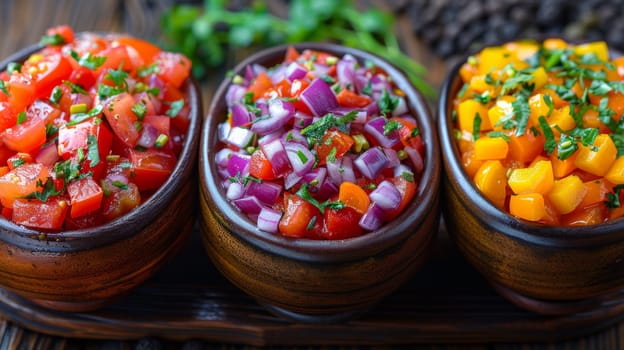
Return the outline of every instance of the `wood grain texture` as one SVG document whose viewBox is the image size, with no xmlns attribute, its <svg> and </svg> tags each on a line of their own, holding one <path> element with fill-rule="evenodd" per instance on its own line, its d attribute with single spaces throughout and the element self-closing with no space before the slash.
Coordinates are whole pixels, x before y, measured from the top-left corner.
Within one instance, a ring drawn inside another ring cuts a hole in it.
<svg viewBox="0 0 624 350">
<path fill-rule="evenodd" d="M 31 304 L 22 305 L 20 299 L 3 293 L 3 316 L 11 320 L 0 321 L 0 349 L 258 349 L 262 346 L 248 344 L 254 338 L 255 344 L 278 343 L 279 336 L 297 339 L 301 344 L 313 334 L 317 342 L 329 335 L 329 340 L 344 339 L 340 346 L 318 345 L 289 346 L 282 344 L 263 347 L 273 349 L 350 349 L 367 350 L 388 349 L 403 334 L 402 348 L 409 349 L 469 350 L 620 349 L 624 346 L 624 328 L 620 322 L 621 316 L 605 314 L 580 315 L 572 318 L 543 318 L 517 309 L 497 295 L 473 269 L 458 255 L 456 250 L 442 241 L 435 251 L 434 258 L 420 274 L 364 318 L 336 329 L 319 326 L 312 330 L 288 324 L 276 319 L 226 281 L 210 265 L 198 264 L 196 259 L 205 259 L 198 233 L 194 233 L 188 245 L 180 256 L 135 293 L 104 311 L 94 314 L 55 314 Z M 66 23 L 81 31 L 122 31 L 149 39 L 159 36 L 159 14 L 172 0 L 57 0 L 0 1 L 0 57 L 4 58 L 19 48 L 37 42 L 44 30 L 52 25 Z M 448 63 L 439 60 L 413 37 L 409 20 L 402 13 L 398 18 L 396 32 L 405 51 L 429 68 L 427 78 L 434 87 L 439 87 L 446 73 Z M 221 80 L 223 72 L 215 72 L 202 86 L 205 105 L 210 101 L 216 82 Z M 385 339 L 379 329 L 373 328 L 379 317 L 393 318 L 380 330 L 388 330 Z M 360 2 L 393 7 L 402 0 Z M 245 329 L 248 338 L 240 338 L 233 329 Z M 169 329 L 174 335 L 166 334 L 162 329 Z"/>
</svg>

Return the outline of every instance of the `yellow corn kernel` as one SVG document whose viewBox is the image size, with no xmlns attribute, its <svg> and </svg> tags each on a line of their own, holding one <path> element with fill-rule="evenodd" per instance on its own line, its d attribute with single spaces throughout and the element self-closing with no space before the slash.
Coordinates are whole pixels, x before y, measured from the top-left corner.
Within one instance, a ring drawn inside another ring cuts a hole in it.
<svg viewBox="0 0 624 350">
<path fill-rule="evenodd" d="M 546 117 L 549 111 L 549 107 L 543 98 L 544 94 L 535 94 L 529 98 L 530 116 L 530 120 L 533 125 L 539 125 L 539 117 L 542 116 Z"/>
<path fill-rule="evenodd" d="M 624 157 L 618 157 L 613 163 L 604 177 L 610 182 L 614 184 L 624 184 Z"/>
<path fill-rule="evenodd" d="M 508 180 L 508 184 L 515 194 L 538 192 L 537 193 L 545 194 L 549 192 L 553 186 L 554 182 L 554 178 L 552 164 L 550 160 L 539 160 L 527 168 L 514 169 L 511 173 Z"/>
<path fill-rule="evenodd" d="M 546 85 L 548 78 L 548 76 L 544 68 L 540 66 L 531 73 L 533 77 L 532 81 L 535 85 L 535 89 L 539 89 Z"/>
<path fill-rule="evenodd" d="M 542 193 L 527 193 L 525 194 L 520 194 L 511 196 L 509 205 L 510 207 L 510 214 L 519 218 L 531 221 L 538 221 L 546 216 L 546 212 L 544 199 Z"/>
<path fill-rule="evenodd" d="M 474 176 L 474 182 L 476 186 L 483 194 L 483 195 L 499 208 L 503 208 L 505 203 L 506 191 L 506 169 L 499 160 L 488 160 L 481 165 Z"/>
<path fill-rule="evenodd" d="M 574 52 L 579 56 L 587 54 L 595 54 L 598 59 L 604 61 L 608 61 L 609 56 L 607 43 L 603 41 L 595 41 L 597 42 L 592 42 L 578 45 L 574 47 Z"/>
<path fill-rule="evenodd" d="M 604 176 L 608 171 L 615 160 L 617 155 L 617 150 L 609 135 L 605 134 L 601 134 L 596 137 L 593 146 L 587 146 L 579 145 L 578 155 L 575 160 L 575 165 L 579 168 L 585 171 L 598 176 Z"/>
<path fill-rule="evenodd" d="M 500 119 L 508 115 L 512 115 L 513 111 L 512 102 L 516 99 L 514 96 L 506 95 L 501 97 L 497 100 L 495 105 L 491 107 L 488 111 L 488 117 L 491 125 L 494 130 L 503 130 L 502 125 L 497 125 Z"/>
<path fill-rule="evenodd" d="M 481 119 L 480 131 L 486 131 L 491 130 L 491 127 L 488 116 L 488 108 L 484 105 L 472 99 L 461 101 L 457 108 L 457 116 L 458 120 L 459 128 L 470 133 L 473 133 L 473 124 L 475 119 L 478 114 Z"/>
<path fill-rule="evenodd" d="M 509 150 L 509 146 L 507 142 L 502 138 L 496 137 L 492 137 L 484 136 L 486 137 L 481 137 L 475 141 L 474 146 L 474 156 L 476 160 L 484 160 L 505 159 Z"/>
<path fill-rule="evenodd" d="M 555 181 L 551 190 L 547 195 L 548 198 L 553 205 L 560 214 L 567 214 L 575 210 L 582 201 L 587 191 L 587 189 L 580 178 L 575 175 L 570 175 L 559 180 Z"/>
</svg>

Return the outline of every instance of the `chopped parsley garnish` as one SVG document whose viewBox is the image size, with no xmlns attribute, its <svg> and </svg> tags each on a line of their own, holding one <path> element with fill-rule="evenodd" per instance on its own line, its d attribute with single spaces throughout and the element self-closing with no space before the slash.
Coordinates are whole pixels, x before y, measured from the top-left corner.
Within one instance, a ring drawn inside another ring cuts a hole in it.
<svg viewBox="0 0 624 350">
<path fill-rule="evenodd" d="M 10 96 L 11 96 L 9 92 L 5 81 L 0 79 L 0 91 L 2 91 L 5 95 Z"/>
<path fill-rule="evenodd" d="M 151 64 L 151 65 L 143 67 L 139 67 L 137 71 L 138 76 L 144 78 L 152 74 L 156 74 L 160 71 L 159 69 L 158 62 L 155 62 Z"/>
<path fill-rule="evenodd" d="M 473 96 L 474 100 L 482 104 L 488 104 L 491 100 L 492 97 L 489 90 L 486 90 L 486 91 L 480 94 L 476 94 L 476 92 Z"/>
<path fill-rule="evenodd" d="M 88 149 L 87 154 L 87 158 L 90 162 L 90 166 L 93 167 L 100 163 L 100 159 L 98 145 L 98 141 L 97 137 L 91 134 L 89 134 L 87 138 Z"/>
<path fill-rule="evenodd" d="M 361 91 L 362 94 L 370 96 L 372 95 L 372 80 L 369 79 L 364 87 Z"/>
<path fill-rule="evenodd" d="M 554 134 L 550 126 L 543 115 L 537 118 L 545 138 L 544 150 L 550 155 L 554 151 L 557 146 L 557 143 L 555 139 Z"/>
<path fill-rule="evenodd" d="M 478 139 L 480 135 L 480 131 L 482 120 L 482 119 L 479 113 L 477 112 L 474 118 L 473 123 L 473 140 L 477 140 Z"/>
<path fill-rule="evenodd" d="M 401 174 L 402 177 L 406 180 L 410 182 L 414 182 L 415 181 L 413 173 L 407 171 L 403 171 Z"/>
<path fill-rule="evenodd" d="M 41 39 L 40 40 L 40 44 L 43 45 L 55 46 L 62 45 L 66 43 L 65 39 L 59 34 L 52 34 L 50 35 L 43 35 Z"/>
<path fill-rule="evenodd" d="M 382 93 L 381 97 L 378 103 L 379 111 L 380 109 L 380 114 L 389 114 L 393 112 L 395 110 L 399 103 L 399 99 L 396 97 L 392 97 L 389 93 L 387 89 L 384 89 Z"/>
<path fill-rule="evenodd" d="M 326 158 L 327 162 L 334 163 L 336 160 L 336 151 L 337 153 L 336 147 L 332 147 L 332 148 Z"/>
<path fill-rule="evenodd" d="M 314 227 L 315 224 L 317 220 L 317 216 L 315 215 L 314 217 L 313 215 L 309 222 L 306 228 L 307 231 L 311 231 Z"/>
<path fill-rule="evenodd" d="M 13 167 L 16 168 L 24 164 L 25 164 L 25 160 L 21 158 L 19 158 L 12 161 L 12 163 Z"/>
<path fill-rule="evenodd" d="M 332 201 L 328 200 L 322 203 L 315 199 L 310 193 L 308 189 L 309 185 L 308 183 L 303 183 L 299 190 L 295 193 L 300 197 L 316 207 L 323 215 L 326 208 L 334 210 L 339 210 L 344 208 L 347 206 L 343 202 L 339 201 Z"/>
<path fill-rule="evenodd" d="M 128 188 L 127 184 L 123 182 L 116 180 L 114 181 L 112 181 L 112 185 L 119 188 L 123 190 L 127 190 Z"/>
<path fill-rule="evenodd" d="M 147 108 L 146 105 L 141 102 L 138 102 L 132 106 L 131 111 L 136 115 L 139 120 L 141 120 L 143 119 L 146 112 L 147 112 Z"/>
<path fill-rule="evenodd" d="M 102 113 L 104 107 L 100 104 L 96 104 L 91 110 L 86 113 L 79 113 L 71 115 L 71 119 L 67 124 L 67 126 L 72 126 L 94 117 Z"/>
<path fill-rule="evenodd" d="M 396 120 L 388 120 L 383 127 L 384 132 L 383 132 L 386 136 L 397 130 L 401 129 L 403 125 Z"/>
<path fill-rule="evenodd" d="M 342 116 L 338 116 L 338 117 L 331 113 L 327 114 L 317 121 L 302 129 L 301 134 L 313 142 L 320 143 L 326 131 L 333 127 L 335 127 L 344 132 L 348 133 L 347 125 L 355 119 L 358 111 L 352 111 Z"/>
<path fill-rule="evenodd" d="M 50 99 L 50 103 L 51 102 L 58 105 L 63 95 L 63 91 L 59 86 L 55 86 L 51 93 Z"/>
<path fill-rule="evenodd" d="M 512 141 L 511 140 L 511 138 L 505 133 L 501 131 L 492 131 L 488 133 L 487 136 L 493 138 L 501 138 L 508 142 Z"/>
<path fill-rule="evenodd" d="M 469 87 L 469 85 L 468 83 L 464 83 L 464 84 L 460 90 L 459 91 L 457 95 L 457 97 L 462 98 L 465 94 L 465 93 Z"/>
<path fill-rule="evenodd" d="M 171 102 L 169 109 L 167 110 L 165 114 L 173 118 L 177 116 L 180 112 L 184 106 L 184 99 L 182 99 L 175 101 Z"/>
<path fill-rule="evenodd" d="M 521 136 L 525 134 L 527 125 L 529 119 L 530 113 L 530 107 L 527 98 L 522 95 L 518 95 L 516 100 L 512 102 L 512 109 L 514 113 L 515 117 L 516 125 L 515 136 Z"/>
<path fill-rule="evenodd" d="M 107 58 L 104 56 L 93 56 L 89 51 L 81 57 L 78 56 L 78 53 L 72 50 L 70 54 L 78 63 L 79 65 L 87 68 L 91 70 L 96 70 L 104 64 Z"/>
<path fill-rule="evenodd" d="M 17 116 L 17 125 L 24 123 L 27 119 L 27 117 L 26 112 L 22 111 Z"/>
<path fill-rule="evenodd" d="M 521 71 L 516 71 L 514 75 L 508 79 L 503 83 L 502 89 L 500 95 L 504 95 L 519 88 L 524 84 L 529 82 L 533 80 L 533 76 L 529 70 L 519 70 Z"/>
<path fill-rule="evenodd" d="M 308 159 L 305 155 L 301 150 L 297 150 L 296 154 L 301 162 L 304 163 L 305 163 L 309 160 Z"/>
<path fill-rule="evenodd" d="M 14 72 L 20 72 L 23 65 L 17 62 L 9 62 L 7 65 L 6 71 L 8 74 L 12 74 Z"/>
<path fill-rule="evenodd" d="M 74 93 L 79 93 L 81 94 L 88 95 L 88 92 L 81 86 L 77 84 L 73 83 L 69 81 L 63 81 L 63 83 L 71 88 L 71 92 Z"/>
<path fill-rule="evenodd" d="M 620 198 L 622 189 L 624 189 L 624 184 L 619 184 L 613 187 L 613 192 L 607 193 L 606 195 L 607 199 L 603 202 L 609 209 L 613 209 L 617 208 L 621 206 L 621 203 Z"/>
<path fill-rule="evenodd" d="M 51 177 L 48 177 L 44 185 L 41 180 L 37 180 L 37 187 L 41 187 L 41 191 L 35 191 L 21 198 L 28 199 L 37 199 L 42 202 L 46 202 L 51 197 L 61 194 L 61 191 L 57 191 L 55 186 L 54 181 Z"/>
</svg>

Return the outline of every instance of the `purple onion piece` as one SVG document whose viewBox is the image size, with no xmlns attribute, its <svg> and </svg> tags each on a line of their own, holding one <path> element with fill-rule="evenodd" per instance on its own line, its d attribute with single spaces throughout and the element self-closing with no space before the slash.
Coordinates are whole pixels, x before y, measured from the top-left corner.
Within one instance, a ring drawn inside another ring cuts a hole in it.
<svg viewBox="0 0 624 350">
<path fill-rule="evenodd" d="M 408 146 L 407 145 L 404 149 L 411 161 L 414 169 L 415 174 L 419 174 L 423 171 L 424 167 L 424 162 L 422 157 L 420 153 L 415 148 Z"/>
<path fill-rule="evenodd" d="M 302 129 L 312 124 L 313 120 L 313 116 L 311 116 L 305 113 L 298 111 L 296 111 L 294 115 L 294 119 L 293 128 L 300 129 Z"/>
<path fill-rule="evenodd" d="M 388 160 L 387 167 L 389 168 L 393 168 L 401 164 L 401 162 L 395 150 L 391 148 L 383 148 L 384 153 L 386 156 Z"/>
<path fill-rule="evenodd" d="M 230 200 L 235 200 L 243 197 L 244 192 L 244 188 L 242 184 L 238 182 L 231 182 L 228 187 L 227 190 L 226 194 L 226 198 Z"/>
<path fill-rule="evenodd" d="M 338 185 L 342 183 L 343 181 L 343 170 L 341 170 L 342 160 L 342 158 L 338 158 L 333 162 L 327 161 L 326 166 L 329 177 L 329 179 L 334 183 L 332 184 Z"/>
<path fill-rule="evenodd" d="M 288 158 L 292 167 L 294 171 L 298 176 L 302 176 L 309 172 L 314 164 L 315 160 L 314 154 L 306 147 L 298 143 L 293 142 L 289 142 L 284 144 Z"/>
<path fill-rule="evenodd" d="M 334 93 L 329 85 L 324 80 L 317 78 L 311 82 L 309 86 L 299 95 L 301 99 L 315 116 L 322 116 L 339 105 Z"/>
<path fill-rule="evenodd" d="M 247 108 L 243 105 L 239 103 L 236 103 L 231 106 L 232 120 L 232 126 L 236 127 L 239 126 L 243 126 L 249 124 L 251 121 L 251 114 Z"/>
<path fill-rule="evenodd" d="M 375 203 L 385 210 L 392 210 L 397 209 L 401 201 L 401 194 L 399 190 L 390 182 L 384 179 L 369 195 L 370 199 Z"/>
<path fill-rule="evenodd" d="M 247 185 L 244 194 L 247 196 L 253 196 L 257 198 L 260 202 L 266 205 L 270 206 L 274 205 L 282 190 L 282 186 L 276 183 L 266 181 L 260 182 L 250 181 Z"/>
<path fill-rule="evenodd" d="M 393 172 L 394 177 L 400 176 L 404 176 L 405 174 L 409 175 L 414 176 L 414 174 L 412 168 L 409 167 L 404 164 L 399 164 L 398 166 L 394 167 Z"/>
<path fill-rule="evenodd" d="M 297 175 L 295 172 L 291 172 L 287 174 L 287 175 L 284 179 L 284 186 L 286 190 L 290 189 L 291 188 L 297 184 L 301 180 L 302 176 Z"/>
<path fill-rule="evenodd" d="M 259 214 L 263 207 L 259 200 L 253 196 L 246 196 L 232 201 L 243 213 L 248 214 Z"/>
<path fill-rule="evenodd" d="M 308 71 L 308 70 L 297 63 L 296 62 L 292 62 L 286 69 L 286 76 L 291 82 L 295 80 L 295 79 L 299 79 L 303 78 L 307 75 Z"/>
<path fill-rule="evenodd" d="M 344 86 L 349 85 L 353 85 L 355 78 L 356 73 L 355 71 L 357 62 L 353 56 L 348 54 L 343 56 L 343 58 L 339 60 L 336 64 L 336 71 L 337 79 L 343 87 Z"/>
<path fill-rule="evenodd" d="M 280 219 L 281 219 L 282 213 L 279 211 L 274 210 L 269 208 L 263 207 L 260 212 L 257 219 L 257 225 L 260 230 L 266 231 L 272 233 L 277 233 Z"/>
<path fill-rule="evenodd" d="M 366 111 L 368 117 L 371 117 L 379 115 L 380 113 L 379 107 L 377 101 L 373 101 L 372 103 L 365 107 L 365 111 Z"/>
<path fill-rule="evenodd" d="M 386 167 L 388 160 L 384 153 L 379 148 L 375 147 L 371 148 L 360 155 L 355 161 L 355 165 L 362 175 L 369 179 L 375 179 L 384 168 Z"/>
<path fill-rule="evenodd" d="M 35 158 L 35 162 L 49 166 L 53 166 L 59 158 L 59 156 L 56 143 L 52 142 L 50 144 L 42 148 L 37 154 Z"/>
<path fill-rule="evenodd" d="M 229 160 L 230 156 L 235 152 L 228 148 L 223 148 L 216 153 L 215 160 L 218 166 L 223 168 L 227 167 Z"/>
<path fill-rule="evenodd" d="M 225 99 L 226 99 L 226 103 L 228 107 L 232 106 L 237 102 L 243 101 L 244 97 L 246 93 L 246 89 L 245 87 L 240 85 L 233 84 L 228 87 L 228 88 Z"/>
<path fill-rule="evenodd" d="M 144 123 L 138 140 L 137 141 L 137 145 L 147 148 L 151 148 L 154 145 L 159 133 L 158 129 L 154 126 L 150 124 Z"/>
<path fill-rule="evenodd" d="M 268 117 L 262 117 L 262 119 L 256 119 L 251 126 L 252 131 L 263 135 L 275 132 L 287 124 L 294 114 L 294 108 L 293 103 L 276 98 L 268 100 Z"/>
<path fill-rule="evenodd" d="M 248 129 L 240 127 L 233 127 L 230 132 L 226 140 L 229 145 L 235 146 L 241 149 L 245 147 L 249 144 L 253 137 L 253 132 Z"/>
<path fill-rule="evenodd" d="M 280 129 L 272 133 L 263 136 L 258 139 L 258 145 L 261 146 L 274 140 L 279 139 L 281 138 L 284 133 L 284 129 L 280 127 Z"/>
<path fill-rule="evenodd" d="M 326 177 L 324 181 L 322 183 L 315 195 L 316 198 L 323 201 L 329 199 L 333 196 L 337 194 L 339 189 L 332 181 L 331 179 Z"/>
<path fill-rule="evenodd" d="M 227 169 L 230 176 L 235 176 L 239 175 L 244 176 L 248 174 L 250 161 L 251 156 L 236 153 L 232 153 L 229 158 L 227 165 Z"/>
<path fill-rule="evenodd" d="M 276 176 L 282 176 L 291 170 L 290 162 L 285 149 L 280 139 L 275 139 L 271 141 L 262 145 L 261 144 L 261 149 L 264 154 L 271 164 L 273 171 Z"/>
<path fill-rule="evenodd" d="M 250 84 L 256 76 L 256 74 L 253 69 L 252 66 L 248 65 L 245 67 L 245 71 L 244 78 L 246 85 Z"/>
<path fill-rule="evenodd" d="M 392 115 L 396 117 L 407 113 L 408 111 L 407 105 L 405 100 L 403 97 L 399 96 L 393 96 L 393 97 L 398 99 L 398 103 L 396 107 L 392 112 Z"/>
<path fill-rule="evenodd" d="M 385 135 L 384 130 L 387 120 L 381 116 L 377 118 L 373 119 L 366 123 L 364 128 L 366 132 L 367 132 L 378 141 L 381 146 L 390 148 L 400 141 L 400 137 L 396 131 L 392 131 L 387 135 Z"/>
<path fill-rule="evenodd" d="M 343 181 L 348 181 L 354 183 L 356 183 L 356 178 L 354 168 L 353 166 L 354 162 L 351 157 L 342 157 L 341 165 L 341 169 L 340 170 L 342 174 L 342 177 Z"/>
<path fill-rule="evenodd" d="M 288 142 L 292 142 L 299 143 L 305 146 L 305 147 L 309 147 L 309 144 L 306 138 L 302 135 L 300 131 L 296 129 L 292 129 L 282 135 L 281 140 L 283 143 Z"/>
<path fill-rule="evenodd" d="M 231 130 L 231 125 L 227 122 L 223 122 L 225 123 L 220 123 L 217 128 L 218 128 L 217 133 L 218 131 L 218 138 L 220 142 L 226 143 L 227 139 L 228 136 Z"/>
<path fill-rule="evenodd" d="M 372 203 L 362 217 L 360 218 L 359 225 L 362 229 L 369 231 L 373 231 L 381 227 L 385 219 L 385 212 L 378 204 Z"/>
<path fill-rule="evenodd" d="M 319 167 L 307 173 L 302 177 L 301 181 L 310 184 L 309 189 L 314 192 L 318 190 L 324 181 L 327 175 L 327 169 L 324 167 Z"/>
</svg>

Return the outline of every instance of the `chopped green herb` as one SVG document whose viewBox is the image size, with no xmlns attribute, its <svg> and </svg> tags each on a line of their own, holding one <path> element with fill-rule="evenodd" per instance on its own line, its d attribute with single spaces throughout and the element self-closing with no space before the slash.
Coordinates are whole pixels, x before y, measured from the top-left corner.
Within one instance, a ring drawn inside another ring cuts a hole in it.
<svg viewBox="0 0 624 350">
<path fill-rule="evenodd" d="M 25 160 L 21 158 L 19 158 L 12 161 L 12 163 L 13 167 L 16 168 L 24 164 L 25 164 Z"/>
<path fill-rule="evenodd" d="M 604 203 L 609 209 L 613 209 L 617 208 L 621 206 L 621 203 L 620 198 L 622 189 L 624 189 L 624 184 L 619 184 L 613 187 L 613 192 L 608 193 L 606 194 L 607 198 L 604 202 Z"/>
<path fill-rule="evenodd" d="M 41 191 L 32 192 L 21 198 L 28 199 L 37 199 L 42 202 L 46 202 L 51 197 L 61 194 L 61 191 L 57 191 L 55 186 L 54 181 L 51 177 L 48 177 L 44 185 L 41 180 L 37 180 L 37 187 L 41 187 Z"/>
<path fill-rule="evenodd" d="M 127 190 L 128 189 L 128 185 L 125 183 L 118 180 L 114 180 L 116 181 L 112 181 L 112 185 L 113 185 L 123 190 Z"/>
<path fill-rule="evenodd" d="M 554 151 L 557 146 L 557 143 L 555 139 L 554 134 L 550 126 L 543 115 L 537 118 L 541 128 L 546 140 L 544 145 L 544 149 L 547 153 L 549 155 Z"/>
<path fill-rule="evenodd" d="M 96 70 L 104 64 L 107 58 L 104 56 L 93 56 L 89 51 L 80 58 L 75 51 L 71 51 L 71 56 L 77 61 L 79 65 L 87 68 L 91 70 Z"/>
<path fill-rule="evenodd" d="M 63 81 L 63 83 L 71 88 L 71 92 L 74 93 L 78 93 L 86 95 L 88 95 L 88 93 L 83 87 L 79 85 L 66 80 L 67 81 Z"/>
<path fill-rule="evenodd" d="M 590 93 L 597 96 L 603 96 L 613 90 L 609 83 L 599 80 L 593 80 L 589 88 L 589 93 Z"/>
<path fill-rule="evenodd" d="M 410 182 L 414 182 L 414 174 L 410 172 L 406 171 L 403 171 L 401 174 L 402 177 L 406 180 Z"/>
<path fill-rule="evenodd" d="M 364 87 L 361 91 L 362 94 L 370 96 L 372 95 L 372 81 L 373 80 L 369 79 Z"/>
<path fill-rule="evenodd" d="M 141 102 L 137 102 L 136 105 L 135 103 L 131 109 L 131 110 L 137 117 L 139 120 L 143 120 L 144 116 L 147 111 L 147 109 L 146 105 Z"/>
<path fill-rule="evenodd" d="M 516 122 L 517 122 L 515 133 L 516 136 L 521 136 L 525 134 L 530 114 L 530 107 L 527 98 L 522 95 L 518 95 L 516 100 L 512 102 L 512 109 L 514 113 Z"/>
<path fill-rule="evenodd" d="M 156 74 L 160 72 L 158 62 L 155 62 L 151 64 L 151 65 L 143 67 L 139 67 L 137 71 L 138 76 L 142 78 L 144 78 L 152 74 Z"/>
<path fill-rule="evenodd" d="M 529 70 L 520 70 L 522 71 L 517 71 L 515 75 L 504 82 L 502 88 L 500 95 L 505 95 L 512 91 L 517 90 L 520 86 L 533 80 L 533 76 Z"/>
<path fill-rule="evenodd" d="M 578 145 L 575 138 L 569 135 L 565 134 L 561 134 L 559 142 L 557 146 L 558 156 L 559 160 L 563 160 L 568 158 L 578 150 Z"/>
<path fill-rule="evenodd" d="M 306 228 L 307 231 L 311 231 L 313 229 L 317 219 L 317 218 L 316 214 L 314 217 L 313 215 L 309 222 Z"/>
<path fill-rule="evenodd" d="M 17 125 L 24 123 L 27 119 L 27 117 L 26 112 L 22 111 L 17 116 Z"/>
<path fill-rule="evenodd" d="M 105 78 L 112 80 L 117 87 L 124 88 L 125 88 L 127 92 L 127 85 L 126 78 L 128 77 L 128 73 L 120 69 L 115 70 L 111 68 L 105 76 Z"/>
<path fill-rule="evenodd" d="M 302 129 L 301 134 L 306 137 L 313 142 L 320 143 L 326 131 L 333 127 L 336 127 L 340 130 L 344 132 L 348 132 L 346 126 L 356 118 L 358 111 L 352 111 L 344 115 L 337 117 L 333 114 L 329 113 L 322 117 L 322 118 Z"/>
<path fill-rule="evenodd" d="M 53 34 L 51 35 L 43 35 L 41 39 L 40 40 L 40 45 L 44 45 L 55 46 L 62 45 L 66 43 L 65 39 L 59 34 Z"/>
<path fill-rule="evenodd" d="M 380 114 L 389 114 L 393 112 L 395 110 L 399 103 L 399 99 L 396 97 L 392 97 L 389 93 L 387 89 L 384 89 L 382 93 L 381 97 L 378 103 Z"/>
<path fill-rule="evenodd" d="M 180 112 L 184 106 L 184 99 L 179 99 L 181 100 L 174 101 L 170 103 L 170 107 L 166 112 L 165 114 L 173 118 L 177 116 Z"/>
<path fill-rule="evenodd" d="M 386 122 L 383 127 L 384 132 L 383 132 L 386 136 L 397 130 L 401 129 L 403 125 L 396 120 L 390 120 Z"/>
<path fill-rule="evenodd" d="M 462 98 L 465 94 L 465 93 L 469 87 L 469 85 L 468 83 L 464 83 L 464 84 L 460 90 L 459 91 L 457 95 L 458 98 Z"/>
<path fill-rule="evenodd" d="M 548 94 L 544 94 L 543 97 L 544 102 L 545 102 L 549 109 L 546 117 L 550 117 L 554 109 L 554 103 L 551 96 Z"/>
<path fill-rule="evenodd" d="M 488 104 L 491 100 L 491 95 L 489 90 L 487 90 L 481 94 L 476 94 L 476 92 L 473 96 L 474 100 L 482 104 Z"/>
<path fill-rule="evenodd" d="M 336 160 L 336 153 L 337 151 L 335 147 L 332 147 L 331 151 L 329 153 L 326 158 L 327 162 L 329 162 L 334 163 Z"/>
<path fill-rule="evenodd" d="M 477 112 L 474 118 L 473 123 L 473 140 L 477 140 L 478 139 L 480 135 L 480 131 L 482 120 L 482 119 L 479 113 Z"/>
<path fill-rule="evenodd" d="M 493 138 L 501 138 L 508 142 L 512 141 L 511 140 L 511 138 L 505 133 L 501 131 L 492 131 L 488 133 L 487 136 Z"/>
<path fill-rule="evenodd" d="M 0 79 L 0 91 L 2 91 L 5 95 L 10 96 L 11 96 L 9 92 L 5 81 Z"/>
<path fill-rule="evenodd" d="M 53 124 L 46 124 L 46 138 L 49 138 L 57 133 L 59 129 Z"/>
<path fill-rule="evenodd" d="M 23 65 L 17 62 L 9 62 L 7 65 L 6 73 L 11 74 L 14 72 L 20 72 Z"/>
<path fill-rule="evenodd" d="M 51 93 L 50 99 L 50 103 L 51 102 L 55 104 L 59 104 L 60 100 L 61 99 L 63 95 L 63 91 L 59 86 L 55 86 Z"/>
<path fill-rule="evenodd" d="M 70 120 L 66 125 L 68 126 L 72 126 L 94 117 L 102 113 L 104 107 L 100 104 L 97 104 L 90 110 L 86 113 L 80 113 L 71 115 L 71 119 Z"/>
<path fill-rule="evenodd" d="M 308 159 L 305 155 L 301 150 L 298 150 L 296 153 L 299 159 L 302 163 L 306 163 L 308 160 Z"/>
<path fill-rule="evenodd" d="M 99 154 L 98 141 L 97 137 L 91 134 L 89 134 L 87 138 L 88 150 L 87 154 L 87 158 L 90 162 L 90 167 L 93 167 L 100 163 L 100 158 Z"/>
</svg>

